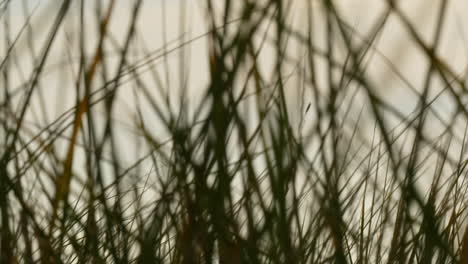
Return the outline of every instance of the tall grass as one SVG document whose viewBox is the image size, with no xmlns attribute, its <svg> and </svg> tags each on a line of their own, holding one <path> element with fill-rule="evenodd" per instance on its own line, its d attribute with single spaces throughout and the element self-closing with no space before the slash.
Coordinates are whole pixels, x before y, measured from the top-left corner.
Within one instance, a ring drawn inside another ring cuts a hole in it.
<svg viewBox="0 0 468 264">
<path fill-rule="evenodd" d="M 396 1 L 382 1 L 383 8 L 365 34 L 355 28 L 342 13 L 336 1 L 301 1 L 302 23 L 299 28 L 292 18 L 299 13 L 297 2 L 281 0 L 257 1 L 197 1 L 181 4 L 178 40 L 167 39 L 167 31 L 158 37 L 165 45 L 149 48 L 141 31 L 141 14 L 150 1 L 132 0 L 124 18 L 116 11 L 120 1 L 77 1 L 63 0 L 40 4 L 42 8 L 34 9 L 25 1 L 0 1 L 1 39 L 0 156 L 0 263 L 425 263 L 468 263 L 466 144 L 468 113 L 465 103 L 466 81 L 437 50 L 446 31 L 445 20 L 454 14 L 449 1 L 438 1 L 430 38 L 425 37 Z M 379 42 L 392 19 L 398 21 L 411 41 L 411 46 L 425 61 L 418 86 L 404 78 L 405 74 L 379 50 Z M 393 83 L 376 81 L 370 71 L 375 71 L 374 56 L 384 62 L 382 71 L 398 79 L 414 100 L 412 109 L 389 100 Z M 202 11 L 207 32 L 196 36 L 190 34 L 190 12 Z M 200 70 L 192 68 L 191 55 L 205 51 L 190 49 L 197 41 L 204 41 L 208 51 Z M 152 22 L 168 28 L 166 10 L 169 1 L 160 1 Z M 209 77 L 201 87 L 191 87 L 191 72 L 199 70 Z M 117 34 L 111 25 L 121 19 L 129 21 Z M 21 26 L 13 23 L 18 11 L 26 18 Z M 442 99 L 454 110 L 448 113 L 439 107 Z"/>
</svg>

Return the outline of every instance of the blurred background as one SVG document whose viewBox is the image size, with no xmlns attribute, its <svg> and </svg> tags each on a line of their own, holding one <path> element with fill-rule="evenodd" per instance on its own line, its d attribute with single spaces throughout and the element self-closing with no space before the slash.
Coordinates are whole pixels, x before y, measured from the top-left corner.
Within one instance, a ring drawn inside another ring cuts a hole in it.
<svg viewBox="0 0 468 264">
<path fill-rule="evenodd" d="M 148 68 L 153 67 L 164 74 L 163 80 L 172 98 L 178 98 L 182 88 L 187 89 L 188 97 L 193 102 L 200 101 L 209 79 L 208 70 L 208 49 L 206 35 L 208 31 L 208 22 L 205 18 L 205 5 L 204 1 L 186 0 L 162 1 L 144 1 L 137 20 L 134 44 L 129 48 L 128 63 L 135 66 L 143 81 L 151 79 Z M 366 75 L 375 85 L 376 91 L 384 101 L 407 117 L 417 108 L 419 94 L 424 86 L 425 73 L 429 67 L 430 60 L 411 35 L 401 18 L 394 14 L 387 14 L 388 3 L 384 1 L 353 1 L 336 1 L 335 6 L 351 33 L 350 39 L 356 46 L 365 44 L 369 35 L 388 16 L 364 58 Z M 84 49 L 91 57 L 99 39 L 99 22 L 96 17 L 96 12 L 103 12 L 111 1 L 85 2 L 83 11 L 78 2 L 72 4 L 54 41 L 44 67 L 44 72 L 39 81 L 43 96 L 33 96 L 27 120 L 38 125 L 37 120 L 48 122 L 56 119 L 75 104 L 75 81 L 80 61 L 80 45 L 84 44 Z M 45 45 L 60 5 L 60 1 L 25 0 L 21 1 L 4 1 L 2 5 L 8 11 L 3 14 L 3 21 L 9 25 L 2 27 L 0 32 L 5 38 L 0 47 L 4 55 L 8 50 L 9 44 L 15 41 L 13 52 L 15 59 L 9 68 L 8 84 L 18 92 L 34 70 L 35 62 Z M 447 2 L 436 54 L 460 79 L 465 77 L 467 61 L 466 43 L 468 28 L 464 13 L 468 8 L 466 1 L 454 0 Z M 444 1 L 436 0 L 398 1 L 399 9 L 424 43 L 431 45 L 436 30 L 441 6 Z M 313 17 L 308 14 L 306 1 L 291 1 L 288 5 L 287 21 L 295 32 L 305 34 L 311 19 L 314 32 L 313 44 L 322 52 L 326 51 L 326 21 L 321 1 L 309 1 L 313 7 Z M 119 59 L 119 50 L 124 44 L 135 1 L 117 1 L 108 28 L 112 37 L 105 49 L 108 75 L 116 72 Z M 130 83 L 124 77 L 117 98 L 118 103 L 114 113 L 125 130 L 132 126 L 132 119 L 135 112 L 135 100 Z M 436 75 L 428 98 L 436 98 L 431 104 L 440 117 L 447 122 L 455 121 L 456 107 L 447 91 L 441 93 L 445 86 Z M 305 52 L 304 45 L 292 37 L 285 52 L 292 57 L 285 74 L 289 74 L 288 85 L 296 86 L 298 75 L 297 66 Z M 304 110 L 298 107 L 311 101 L 307 95 L 301 96 L 297 87 L 287 88 L 293 119 L 298 123 L 300 114 Z M 266 74 L 274 75 L 272 50 L 266 44 L 259 56 Z M 425 131 L 429 136 L 438 137 L 445 127 L 431 114 L 427 115 L 432 121 L 426 124 L 432 128 Z M 334 57 L 342 62 L 346 59 L 346 50 L 338 45 Z M 320 87 L 326 87 L 324 65 L 318 67 Z M 459 120 L 452 125 L 462 131 L 466 122 Z M 236 14 L 232 13 L 233 22 L 225 27 L 236 27 Z M 79 34 L 87 36 L 85 43 L 80 43 Z M 181 67 L 185 72 L 184 80 L 180 78 Z M 47 113 L 47 116 L 33 117 L 38 113 Z M 21 96 L 15 96 L 10 100 L 19 101 Z M 85 23 L 81 33 L 79 23 Z M 222 1 L 215 8 L 222 9 Z M 465 101 L 464 92 L 459 100 Z M 353 111 L 360 111 L 358 104 Z M 81 22 L 81 13 L 85 14 Z M 177 103 L 174 99 L 174 109 Z"/>
<path fill-rule="evenodd" d="M 6 185 L 24 191 L 27 203 L 37 210 L 36 236 L 50 239 L 50 251 L 67 248 L 64 237 L 68 210 L 93 220 L 91 205 L 94 201 L 104 208 L 95 215 L 111 216 L 100 195 L 125 208 L 134 207 L 130 214 L 136 222 L 155 214 L 165 219 L 181 215 L 191 220 L 190 208 L 212 208 L 195 210 L 193 220 L 211 224 L 205 231 L 216 241 L 225 230 L 213 223 L 236 219 L 234 226 L 250 221 L 249 210 L 259 210 L 259 216 L 292 228 L 277 231 L 274 223 L 258 229 L 251 245 L 262 245 L 266 235 L 287 251 L 289 243 L 306 252 L 305 242 L 286 241 L 289 233 L 309 237 L 292 218 L 313 221 L 315 212 L 329 222 L 331 216 L 342 216 L 343 230 L 330 226 L 332 239 L 324 238 L 324 252 L 330 249 L 338 263 L 344 263 L 338 246 L 354 236 L 355 227 L 359 235 L 380 229 L 379 245 L 390 245 L 385 253 L 390 263 L 403 254 L 394 247 L 400 233 L 413 231 L 423 256 L 437 246 L 447 263 L 460 251 L 462 226 L 466 222 L 467 186 L 465 167 L 468 117 L 466 80 L 468 72 L 468 2 L 463 0 L 419 0 L 405 1 L 377 0 L 311 1 L 307 0 L 261 1 L 150 0 L 112 1 L 0 0 L 0 134 Z M 181 241 L 196 228 L 174 220 L 168 241 Z M 12 199 L 9 188 L 0 199 L 0 208 L 7 208 L 2 197 L 15 203 L 10 213 L 24 214 L 26 203 L 17 194 Z M 139 240 L 140 254 L 149 243 L 143 236 L 155 231 L 148 226 L 132 238 L 122 231 L 122 241 Z M 174 188 L 178 200 L 170 200 L 164 209 L 151 203 L 166 196 L 166 189 Z M 346 259 L 362 258 L 363 247 L 348 245 Z M 250 238 L 246 229 L 235 227 L 233 243 Z M 223 187 L 219 170 L 228 173 L 235 166 L 228 184 Z M 199 198 L 197 176 L 206 176 L 201 193 L 212 194 Z M 407 207 L 407 218 L 390 219 L 391 212 L 405 211 Z M 250 174 L 258 175 L 258 189 L 251 191 Z M 382 201 L 379 217 L 374 218 L 374 200 Z M 14 230 L 14 221 L 5 219 L 1 226 Z M 271 213 L 260 201 L 262 197 L 273 204 Z M 84 231 L 94 222 L 88 219 L 76 232 Z M 119 207 L 116 214 L 123 224 L 126 213 Z M 276 173 L 280 179 L 265 182 L 263 178 Z M 321 204 L 344 210 L 330 213 Z M 289 190 L 274 189 L 284 181 Z M 361 218 L 356 223 L 353 215 L 362 210 Z M 398 221 L 409 221 L 400 231 Z M 236 206 L 249 208 L 243 215 Z M 264 250 L 274 252 L 274 242 Z M 292 215 L 284 218 L 275 209 Z M 215 211 L 225 205 L 230 208 L 222 212 Z M 255 199 L 254 209 L 245 204 Z M 283 260 L 293 256 L 278 253 Z M 412 241 L 409 234 L 400 241 Z M 372 226 L 373 221 L 389 224 Z M 253 191 L 261 198 L 250 198 Z M 127 230 L 138 229 L 132 224 Z M 5 251 L 9 244 L 2 241 Z"/>
</svg>

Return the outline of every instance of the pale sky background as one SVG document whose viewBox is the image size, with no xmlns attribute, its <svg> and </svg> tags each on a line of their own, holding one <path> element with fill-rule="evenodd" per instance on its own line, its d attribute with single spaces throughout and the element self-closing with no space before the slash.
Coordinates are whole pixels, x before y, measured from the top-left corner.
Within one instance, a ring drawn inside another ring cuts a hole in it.
<svg viewBox="0 0 468 264">
<path fill-rule="evenodd" d="M 180 65 L 185 66 L 189 75 L 187 97 L 190 101 L 189 107 L 195 107 L 208 83 L 207 45 L 206 38 L 200 36 L 207 32 L 207 22 L 203 13 L 203 0 L 144 0 L 137 26 L 137 44 L 131 52 L 130 63 L 140 62 L 149 54 L 160 55 L 166 39 L 168 51 L 174 49 L 168 57 L 169 69 L 160 58 L 151 63 L 165 79 L 165 69 L 169 72 L 168 80 L 163 79 L 175 103 L 180 96 Z M 415 108 L 417 101 L 402 77 L 421 92 L 424 73 L 428 67 L 427 59 L 416 46 L 399 20 L 393 16 L 389 20 L 376 44 L 367 57 L 367 75 L 374 84 L 382 98 L 405 115 L 409 115 Z M 79 1 L 75 1 L 55 41 L 40 82 L 43 98 L 37 93 L 33 95 L 25 125 L 34 132 L 41 130 L 75 105 L 75 89 L 74 84 L 79 58 L 77 27 L 79 20 Z M 25 12 L 30 15 L 35 6 L 30 31 L 25 30 L 14 50 L 16 56 L 15 65 L 11 67 L 11 87 L 21 87 L 34 70 L 30 46 L 37 57 L 41 50 L 62 0 L 12 0 L 10 23 L 11 29 L 10 38 L 14 39 L 25 23 Z M 453 71 L 461 75 L 468 70 L 468 0 L 452 0 L 449 4 L 441 42 L 437 53 Z M 135 136 L 135 101 L 132 84 L 120 86 L 114 114 L 123 169 L 129 166 L 149 151 L 136 153 L 136 145 L 140 138 Z M 353 40 L 358 43 L 382 14 L 386 5 L 384 0 L 342 0 L 334 1 L 347 23 L 354 26 L 356 33 Z M 401 8 L 426 41 L 431 40 L 441 0 L 400 0 Z M 121 47 L 127 31 L 132 7 L 136 0 L 117 0 L 116 10 L 111 19 L 110 31 Z M 286 85 L 292 123 L 298 123 L 298 113 L 303 112 L 302 103 L 309 101 L 308 95 L 300 96 L 293 77 Z M 86 45 L 91 56 L 96 43 L 96 22 L 92 6 L 99 1 L 106 4 L 108 0 L 86 0 Z M 163 130 L 157 118 L 147 105 L 138 104 L 148 127 L 162 141 L 169 136 Z M 291 22 L 298 31 L 305 30 L 306 13 L 304 6 L 305 0 L 290 0 L 292 13 Z M 433 108 L 447 121 L 453 113 L 454 105 L 447 92 L 433 103 Z M 315 18 L 316 45 L 320 48 L 324 48 L 324 19 L 318 11 Z M 424 133 L 436 139 L 443 128 L 433 115 L 428 115 L 428 126 Z M 73 170 L 79 175 L 84 175 L 84 152 L 77 151 Z M 267 47 L 260 57 L 265 70 L 272 69 L 272 53 Z M 362 131 L 372 131 L 374 124 L 369 113 L 364 112 L 362 123 L 359 127 Z M 352 106 L 350 118 L 356 118 L 361 109 L 366 105 L 358 98 Z M 137 70 L 142 79 L 154 85 L 146 67 Z M 454 124 L 454 133 L 463 136 L 466 120 Z M 195 39 L 183 47 L 185 57 L 181 58 L 180 37 L 183 31 L 185 40 Z M 298 58 L 302 55 L 293 42 L 287 52 Z M 462 144 L 452 144 L 451 153 L 457 158 Z M 151 160 L 142 164 L 143 173 L 151 171 Z M 434 86 L 431 92 L 432 97 L 444 87 L 440 84 Z M 186 12 L 186 28 L 180 25 L 182 11 Z M 112 68 L 117 66 L 118 56 L 108 61 Z M 5 43 L 0 41 L 0 54 L 5 54 Z M 5 28 L 0 24 L 0 36 L 6 36 Z M 29 10 L 24 11 L 22 3 L 28 3 Z M 310 0 L 317 7 L 321 1 Z M 313 122 L 305 119 L 305 127 Z M 95 87 L 100 88 L 100 82 L 95 82 Z M 68 145 L 63 144 L 63 154 Z M 325 72 L 324 66 L 317 71 Z M 389 66 L 389 60 L 393 65 L 394 69 Z M 21 98 L 16 96 L 16 104 Z M 42 107 L 46 108 L 46 117 Z M 461 99 L 468 102 L 466 97 Z M 67 139 L 60 142 L 67 143 Z M 430 177 L 433 170 L 429 170 Z"/>
<path fill-rule="evenodd" d="M 422 88 L 423 74 L 427 69 L 426 59 L 413 43 L 411 39 L 398 20 L 393 17 L 385 28 L 372 57 L 369 56 L 368 76 L 376 84 L 385 100 L 407 114 L 414 110 L 416 101 L 406 86 L 382 58 L 384 54 L 405 78 L 418 89 Z M 205 33 L 207 28 L 203 13 L 203 0 L 145 0 L 138 21 L 138 41 L 146 47 L 148 51 L 132 50 L 136 61 L 147 53 L 156 52 L 162 48 L 164 43 L 164 33 L 169 44 L 167 50 L 177 46 L 181 31 L 180 18 L 181 11 L 185 10 L 187 22 L 185 36 L 186 40 L 195 38 Z M 47 74 L 41 79 L 41 88 L 44 92 L 49 123 L 74 105 L 73 71 L 69 61 L 77 62 L 76 28 L 79 10 L 75 4 L 54 45 L 46 69 Z M 468 59 L 468 18 L 465 14 L 468 10 L 468 0 L 452 0 L 449 5 L 442 40 L 438 53 L 454 71 L 460 74 L 466 71 Z M 30 10 L 38 6 L 32 18 L 34 40 L 30 40 L 37 55 L 42 47 L 61 0 L 30 0 L 24 1 L 14 0 L 11 17 L 12 37 L 16 35 L 24 24 L 25 19 L 21 2 L 28 2 Z M 202 96 L 202 91 L 208 82 L 207 49 L 205 38 L 200 38 L 185 46 L 186 58 L 182 61 L 189 73 L 189 99 L 195 102 Z M 348 23 L 354 26 L 357 32 L 355 41 L 359 41 L 358 35 L 364 35 L 384 10 L 385 0 L 344 0 L 335 2 Z M 402 9 L 426 40 L 430 40 L 441 0 L 413 0 L 400 2 Z M 126 155 L 131 165 L 133 143 L 126 142 L 126 138 L 132 134 L 127 129 L 132 126 L 134 119 L 134 99 L 131 87 L 123 85 L 120 89 L 115 115 L 122 127 L 122 155 Z M 118 42 L 122 43 L 126 33 L 133 0 L 118 0 L 115 13 L 111 19 L 110 30 Z M 19 55 L 18 62 L 23 73 L 16 73 L 17 79 L 11 81 L 17 85 L 24 83 L 20 75 L 29 76 L 32 69 L 31 57 L 27 37 L 21 37 L 15 50 Z M 169 55 L 170 71 L 169 86 L 176 99 L 180 84 L 179 71 L 181 48 Z M 95 33 L 96 27 L 92 6 L 95 1 L 84 2 L 88 5 L 86 23 L 90 24 L 86 29 L 88 47 L 93 48 L 96 43 Z M 294 23 L 298 29 L 304 28 L 305 10 L 302 0 L 291 0 Z M 433 104 L 442 115 L 449 116 L 453 107 L 447 96 L 442 96 Z M 323 38 L 323 19 L 316 22 L 317 44 Z M 290 89 L 289 98 L 292 107 L 300 100 L 295 89 Z M 261 57 L 268 69 L 270 57 L 267 49 Z M 38 109 L 40 98 L 35 96 L 32 109 Z M 28 112 L 28 116 L 31 121 L 41 110 Z M 154 62 L 162 73 L 164 68 L 161 59 Z M 149 78 L 144 67 L 140 69 L 143 78 Z M 436 136 L 438 129 L 435 125 L 429 132 Z M 148 124 L 158 124 L 151 121 L 152 115 L 148 113 Z M 5 53 L 5 45 L 0 43 L 1 54 Z M 4 28 L 0 26 L 0 35 L 5 36 Z M 465 124 L 456 125 L 463 131 Z M 292 111 L 302 111 L 294 106 Z M 432 91 L 435 95 L 440 87 Z M 66 70 L 63 66 L 63 61 L 67 66 Z M 316 6 L 318 1 L 312 1 Z M 141 105 L 143 110 L 148 109 Z M 157 125 L 153 128 L 158 131 Z"/>
</svg>

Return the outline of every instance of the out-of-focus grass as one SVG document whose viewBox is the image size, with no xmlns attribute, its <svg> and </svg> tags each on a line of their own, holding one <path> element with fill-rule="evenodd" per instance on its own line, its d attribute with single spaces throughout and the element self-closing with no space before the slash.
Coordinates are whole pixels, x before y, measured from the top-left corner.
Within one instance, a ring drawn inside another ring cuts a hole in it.
<svg viewBox="0 0 468 264">
<path fill-rule="evenodd" d="M 1 1 L 2 39 L 0 117 L 1 130 L 0 167 L 0 263 L 384 263 L 468 263 L 468 236 L 466 231 L 467 185 L 465 156 L 467 130 L 459 131 L 460 123 L 467 124 L 468 112 L 464 103 L 466 83 L 437 52 L 448 11 L 447 2 L 441 0 L 431 42 L 426 42 L 395 1 L 386 1 L 386 8 L 367 35 L 358 34 L 344 18 L 333 1 L 304 1 L 305 26 L 300 31 L 291 25 L 292 4 L 281 0 L 261 1 L 225 1 L 220 8 L 217 1 L 199 1 L 209 30 L 202 37 L 208 44 L 208 84 L 199 88 L 200 100 L 191 97 L 189 86 L 188 48 L 194 40 L 187 37 L 187 28 L 182 26 L 180 44 L 169 43 L 152 54 L 140 37 L 138 19 L 146 1 L 132 1 L 122 43 L 116 40 L 109 26 L 116 18 L 115 4 L 119 1 L 95 2 L 95 20 L 85 20 L 88 1 L 63 0 L 51 6 L 55 17 L 46 32 L 36 32 L 29 19 L 19 32 L 11 32 L 11 1 Z M 421 87 L 406 86 L 416 94 L 417 106 L 409 116 L 388 102 L 380 91 L 387 83 L 375 83 L 367 74 L 369 57 L 376 52 L 375 43 L 385 28 L 389 17 L 398 19 L 411 37 L 413 46 L 423 54 L 428 62 Z M 74 100 L 74 106 L 50 121 L 47 108 L 52 102 L 42 81 L 49 69 L 50 52 L 57 46 L 64 47 L 68 57 L 58 70 L 64 76 L 72 72 L 71 86 L 61 85 L 60 92 Z M 125 106 L 119 99 L 122 89 L 131 90 L 134 102 L 132 131 L 123 131 L 119 114 Z M 444 93 L 457 110 L 449 121 L 444 121 L 434 103 Z M 178 82 L 171 82 L 171 61 L 175 52 L 179 55 Z M 429 136 L 430 122 L 437 118 L 444 132 L 436 137 Z M 21 72 L 19 61 L 27 55 L 33 65 L 29 75 Z M 68 32 L 64 22 L 75 19 L 77 32 Z M 33 42 L 37 34 L 47 34 L 38 50 Z M 128 156 L 134 152 L 139 156 L 127 167 Z M 21 87 L 11 85 L 18 76 L 22 76 Z M 316 20 L 321 20 L 324 29 L 317 33 Z M 135 49 L 143 54 L 142 59 L 135 60 Z M 88 42 L 92 38 L 97 40 L 90 51 Z M 68 37 L 57 45 L 61 32 Z M 187 17 L 181 16 L 181 25 L 187 25 Z M 28 42 L 19 52 L 16 45 Z M 154 63 L 164 64 L 162 72 Z M 269 60 L 260 59 L 267 53 Z"/>
</svg>

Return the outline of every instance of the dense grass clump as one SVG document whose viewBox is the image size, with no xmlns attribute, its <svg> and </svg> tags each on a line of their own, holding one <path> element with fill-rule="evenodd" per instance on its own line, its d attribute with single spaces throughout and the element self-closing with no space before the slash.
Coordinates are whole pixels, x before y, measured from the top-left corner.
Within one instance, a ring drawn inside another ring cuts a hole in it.
<svg viewBox="0 0 468 264">
<path fill-rule="evenodd" d="M 274 0 L 126 1 L 7 1 L 0 1 L 0 126 L 0 263 L 396 263 L 468 263 L 467 209 L 468 205 L 467 149 L 468 121 L 466 75 L 441 53 L 449 19 L 457 15 L 449 1 L 434 1 L 429 34 L 423 33 L 397 0 L 380 1 L 378 8 L 368 10 L 370 23 L 357 29 L 339 1 Z M 418 54 L 409 77 L 400 64 L 380 50 L 389 47 L 398 54 Z M 399 47 L 399 39 L 382 43 L 396 23 L 405 46 Z M 202 12 L 203 34 L 197 35 L 191 26 L 196 12 Z M 169 16 L 177 2 L 177 27 Z M 162 45 L 154 48 L 147 40 L 156 38 Z M 176 31 L 177 38 L 169 39 L 170 31 Z M 156 14 L 142 15 L 148 10 L 157 10 Z M 394 99 L 398 91 L 405 95 Z"/>
</svg>

